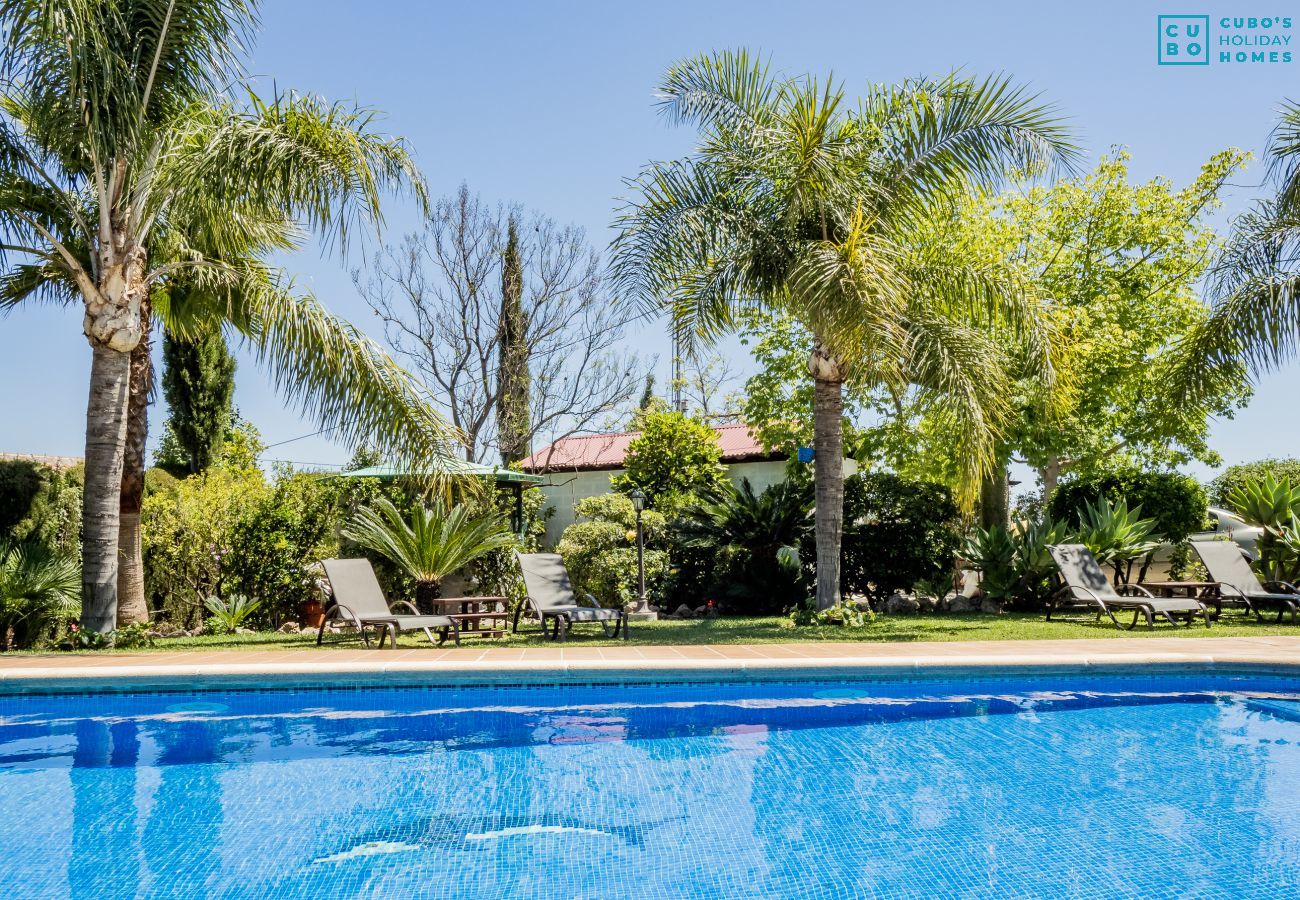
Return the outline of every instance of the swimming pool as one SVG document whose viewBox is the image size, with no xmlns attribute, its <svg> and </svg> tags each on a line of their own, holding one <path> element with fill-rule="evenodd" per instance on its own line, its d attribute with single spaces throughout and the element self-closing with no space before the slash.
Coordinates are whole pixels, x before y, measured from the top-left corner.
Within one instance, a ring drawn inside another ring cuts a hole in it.
<svg viewBox="0 0 1300 900">
<path fill-rule="evenodd" d="M 817 681 L 234 691 L 0 696 L 0 882 L 10 897 L 864 897 L 1280 897 L 1300 894 L 1300 679 L 1283 674 L 1167 674 L 1117 677 L 1056 676 L 898 681 Z"/>
</svg>

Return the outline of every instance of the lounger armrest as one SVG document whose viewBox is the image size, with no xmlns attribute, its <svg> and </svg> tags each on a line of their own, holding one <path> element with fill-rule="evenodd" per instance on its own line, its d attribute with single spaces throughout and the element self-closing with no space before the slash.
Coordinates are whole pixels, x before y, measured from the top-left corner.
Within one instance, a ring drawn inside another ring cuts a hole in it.
<svg viewBox="0 0 1300 900">
<path fill-rule="evenodd" d="M 354 612 L 346 605 L 337 602 L 326 608 L 322 618 L 322 630 L 325 622 L 331 619 L 333 614 L 337 614 L 336 617 L 340 618 L 344 618 L 350 621 L 359 629 L 361 628 L 360 620 Z"/>
<path fill-rule="evenodd" d="M 1261 584 L 1268 591 L 1274 593 L 1300 594 L 1300 590 L 1294 584 L 1284 581 L 1266 581 Z"/>
<path fill-rule="evenodd" d="M 586 604 L 594 608 L 601 609 L 605 607 L 590 593 L 583 594 L 581 599 L 585 600 Z"/>
<path fill-rule="evenodd" d="M 1057 591 L 1057 595 L 1065 594 L 1074 600 L 1088 600 L 1095 602 L 1104 603 L 1104 599 L 1086 587 L 1065 584 Z M 1075 592 L 1082 592 L 1089 596 L 1081 598 Z"/>
<path fill-rule="evenodd" d="M 415 615 L 422 615 L 418 608 L 411 602 L 404 600 L 399 600 L 389 604 L 390 612 L 392 611 L 394 607 L 404 607 L 410 610 L 411 613 Z"/>
</svg>

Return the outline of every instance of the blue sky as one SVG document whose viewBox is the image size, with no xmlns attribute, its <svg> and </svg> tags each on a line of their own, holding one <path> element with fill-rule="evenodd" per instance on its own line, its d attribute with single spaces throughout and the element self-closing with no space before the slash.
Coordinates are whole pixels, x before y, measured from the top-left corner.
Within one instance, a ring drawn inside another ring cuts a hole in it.
<svg viewBox="0 0 1300 900">
<path fill-rule="evenodd" d="M 409 137 L 435 194 L 450 193 L 463 181 L 490 200 L 515 201 L 586 228 L 594 243 L 604 246 L 621 182 L 649 159 L 671 157 L 688 149 L 690 134 L 664 126 L 654 111 L 652 90 L 664 67 L 682 56 L 738 45 L 761 50 L 788 73 L 833 71 L 849 87 L 960 68 L 974 74 L 1006 71 L 1041 92 L 1074 122 L 1091 159 L 1118 143 L 1132 150 L 1134 178 L 1164 174 L 1183 184 L 1215 150 L 1234 145 L 1260 153 L 1280 100 L 1294 91 L 1300 64 L 1156 66 L 1156 16 L 1161 13 L 1242 14 L 1240 4 L 1091 3 L 851 2 L 659 2 L 652 5 L 602 2 L 453 3 L 382 0 L 366 4 L 336 0 L 268 3 L 249 68 L 264 89 L 277 85 L 378 107 L 386 112 L 388 130 Z M 77 455 L 81 454 L 89 357 L 77 311 L 33 307 L 0 319 L 0 383 L 6 386 L 0 418 L 0 450 Z M 1262 378 L 1252 405 L 1231 422 L 1214 424 L 1212 445 L 1230 462 L 1296 452 L 1300 431 L 1293 394 L 1300 368 L 1293 366 Z M 363 259 L 324 258 L 313 250 L 286 261 L 332 310 L 370 330 L 376 326 L 347 273 Z M 274 445 L 317 429 L 284 407 L 251 362 L 241 360 L 236 403 Z M 348 452 L 318 436 L 279 445 L 268 456 L 311 463 L 341 463 Z M 1225 217 L 1259 196 L 1260 166 L 1254 165 L 1228 193 Z M 387 220 L 393 238 L 415 223 L 412 211 L 397 205 Z M 667 358 L 660 326 L 649 326 L 635 341 Z M 165 414 L 160 405 L 152 416 L 155 441 Z"/>
</svg>

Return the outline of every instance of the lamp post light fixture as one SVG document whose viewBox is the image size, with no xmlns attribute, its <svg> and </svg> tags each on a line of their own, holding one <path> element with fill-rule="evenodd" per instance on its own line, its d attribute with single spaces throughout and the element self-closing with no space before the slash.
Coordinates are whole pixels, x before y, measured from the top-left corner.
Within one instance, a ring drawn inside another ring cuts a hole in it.
<svg viewBox="0 0 1300 900">
<path fill-rule="evenodd" d="M 650 610 L 647 601 L 645 583 L 644 550 L 644 537 L 642 515 L 646 505 L 647 498 L 643 491 L 638 488 L 634 488 L 629 495 L 636 514 L 636 530 L 638 581 L 638 601 L 630 617 L 639 620 L 650 620 L 657 619 L 657 613 Z"/>
</svg>

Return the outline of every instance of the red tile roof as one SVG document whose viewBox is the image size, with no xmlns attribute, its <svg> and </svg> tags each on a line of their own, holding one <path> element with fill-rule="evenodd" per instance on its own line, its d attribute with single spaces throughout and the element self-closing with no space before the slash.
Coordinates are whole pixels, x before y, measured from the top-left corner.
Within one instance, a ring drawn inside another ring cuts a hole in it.
<svg viewBox="0 0 1300 900">
<path fill-rule="evenodd" d="M 629 444 L 641 434 L 637 431 L 629 432 L 573 436 L 561 439 L 527 458 L 517 467 L 526 473 L 551 470 L 597 470 L 622 468 Z M 752 460 L 781 459 L 783 455 L 766 452 L 743 423 L 713 426 L 718 435 L 724 463 Z"/>
</svg>

